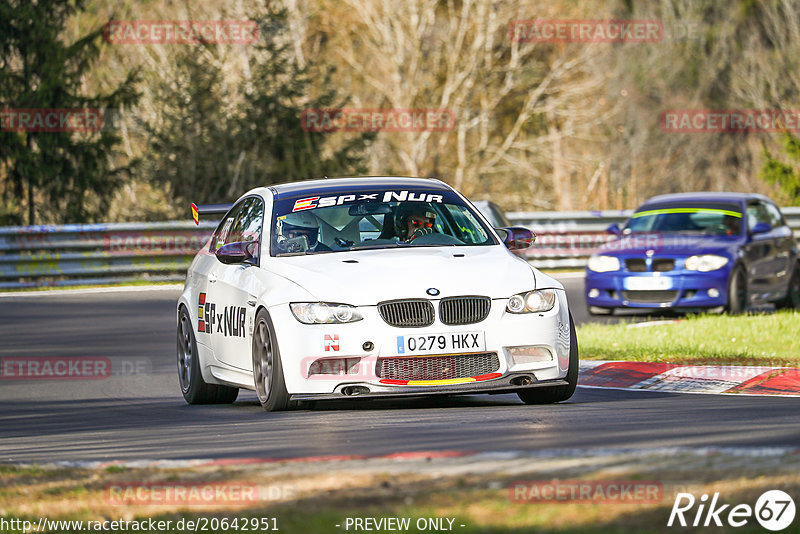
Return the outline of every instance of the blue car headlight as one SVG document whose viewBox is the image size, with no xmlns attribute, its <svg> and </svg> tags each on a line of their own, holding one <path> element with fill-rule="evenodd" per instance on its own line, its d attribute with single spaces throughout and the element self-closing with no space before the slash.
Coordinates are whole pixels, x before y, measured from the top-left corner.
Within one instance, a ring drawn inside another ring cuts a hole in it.
<svg viewBox="0 0 800 534">
<path fill-rule="evenodd" d="M 363 319 L 362 315 L 359 311 L 357 307 L 344 304 L 339 304 L 319 302 L 313 302 L 309 303 L 290 303 L 290 309 L 297 320 L 305 324 L 337 324 L 355 322 Z"/>
<path fill-rule="evenodd" d="M 618 257 L 603 255 L 592 255 L 588 261 L 587 268 L 592 271 L 601 273 L 604 272 L 619 271 L 621 266 Z"/>
<path fill-rule="evenodd" d="M 542 289 L 514 295 L 509 300 L 507 304 L 506 311 L 517 314 L 524 313 L 544 312 L 550 310 L 555 306 L 556 298 L 556 290 L 552 289 Z"/>
<path fill-rule="evenodd" d="M 730 261 L 727 257 L 711 254 L 706 254 L 704 255 L 693 255 L 686 259 L 685 264 L 685 269 L 702 272 L 707 272 L 717 270 L 725 266 Z"/>
</svg>

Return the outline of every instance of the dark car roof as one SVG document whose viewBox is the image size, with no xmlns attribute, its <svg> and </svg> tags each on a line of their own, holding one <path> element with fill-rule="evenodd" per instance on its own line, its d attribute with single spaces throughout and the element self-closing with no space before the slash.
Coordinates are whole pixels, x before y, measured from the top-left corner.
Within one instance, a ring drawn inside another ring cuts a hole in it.
<svg viewBox="0 0 800 534">
<path fill-rule="evenodd" d="M 762 195 L 754 193 L 718 192 L 691 192 L 689 193 L 666 194 L 652 197 L 646 201 L 643 205 L 647 205 L 657 203 L 661 204 L 676 203 L 691 201 L 716 202 L 728 202 L 741 203 L 750 200 L 770 200 Z"/>
<path fill-rule="evenodd" d="M 383 189 L 414 188 L 422 188 L 429 190 L 451 191 L 450 187 L 438 180 L 422 178 L 396 177 L 355 177 L 351 178 L 334 178 L 290 183 L 271 186 L 278 198 L 307 194 L 337 194 L 343 191 L 350 190 L 354 187 L 361 187 L 372 190 L 379 188 Z"/>
</svg>

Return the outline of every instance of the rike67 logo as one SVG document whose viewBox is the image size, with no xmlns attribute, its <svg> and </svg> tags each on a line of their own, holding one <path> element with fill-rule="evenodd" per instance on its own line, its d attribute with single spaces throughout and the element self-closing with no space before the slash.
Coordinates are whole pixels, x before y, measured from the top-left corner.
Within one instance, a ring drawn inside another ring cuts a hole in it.
<svg viewBox="0 0 800 534">
<path fill-rule="evenodd" d="M 747 504 L 740 504 L 733 506 L 719 503 L 719 493 L 714 493 L 709 502 L 709 495 L 703 494 L 698 500 L 690 493 L 678 492 L 666 526 L 721 527 L 726 523 L 731 527 L 741 527 L 747 524 L 754 518 L 764 528 L 771 531 L 780 531 L 791 525 L 795 517 L 796 510 L 794 501 L 790 495 L 780 490 L 770 490 L 763 493 L 757 500 L 754 507 Z"/>
<path fill-rule="evenodd" d="M 220 313 L 216 312 L 216 303 L 208 302 L 206 298 L 206 293 L 200 293 L 198 300 L 198 332 L 210 334 L 218 333 L 226 336 L 241 337 L 245 337 L 246 307 L 225 306 Z"/>
</svg>

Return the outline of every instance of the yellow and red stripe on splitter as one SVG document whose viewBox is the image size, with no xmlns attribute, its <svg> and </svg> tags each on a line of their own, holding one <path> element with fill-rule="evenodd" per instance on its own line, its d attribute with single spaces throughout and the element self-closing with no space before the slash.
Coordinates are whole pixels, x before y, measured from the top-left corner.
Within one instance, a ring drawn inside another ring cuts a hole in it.
<svg viewBox="0 0 800 534">
<path fill-rule="evenodd" d="M 450 385 L 468 383 L 489 380 L 502 376 L 502 373 L 491 373 L 472 377 L 432 380 L 405 380 L 383 379 L 379 380 L 381 384 L 392 385 L 416 385 L 420 386 L 439 385 Z"/>
</svg>

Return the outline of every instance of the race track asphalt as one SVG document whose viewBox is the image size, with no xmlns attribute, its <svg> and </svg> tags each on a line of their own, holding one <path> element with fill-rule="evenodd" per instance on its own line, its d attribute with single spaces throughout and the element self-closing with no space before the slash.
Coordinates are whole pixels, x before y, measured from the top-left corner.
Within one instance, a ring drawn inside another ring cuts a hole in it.
<svg viewBox="0 0 800 534">
<path fill-rule="evenodd" d="M 374 456 L 398 452 L 439 450 L 488 451 L 615 448 L 795 446 L 800 442 L 797 420 L 800 398 L 701 395 L 580 388 L 569 402 L 547 406 L 525 406 L 513 395 L 318 403 L 312 409 L 270 414 L 263 412 L 252 392 L 242 392 L 234 406 L 187 406 L 180 396 L 175 369 L 175 305 L 178 289 L 4 297 L 0 301 L 0 358 L 78 356 L 109 358 L 114 373 L 99 380 L 19 380 L 0 376 L 0 462 L 30 462 L 247 457 L 291 458 L 305 456 L 352 455 Z M 581 300 L 582 278 L 564 279 L 577 323 L 590 320 Z"/>
</svg>

